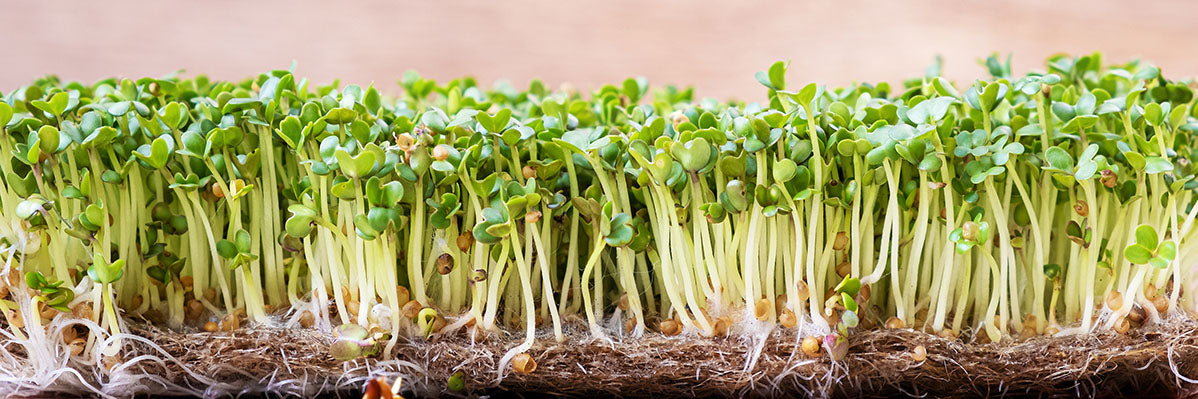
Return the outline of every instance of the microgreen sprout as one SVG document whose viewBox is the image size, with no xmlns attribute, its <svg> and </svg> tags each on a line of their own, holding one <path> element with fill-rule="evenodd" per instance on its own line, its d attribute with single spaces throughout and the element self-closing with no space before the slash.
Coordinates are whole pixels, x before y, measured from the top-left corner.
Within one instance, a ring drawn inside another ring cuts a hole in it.
<svg viewBox="0 0 1198 399">
<path fill-rule="evenodd" d="M 0 97 L 0 210 L 4 214 L 2 260 L 17 266 L 36 303 L 62 312 L 82 300 L 94 305 L 87 317 L 119 335 L 122 315 L 163 316 L 170 328 L 217 330 L 259 324 L 288 313 L 298 325 L 342 331 L 332 350 L 338 359 L 391 355 L 400 338 L 523 329 L 523 339 L 498 362 L 531 373 L 536 363 L 528 356 L 540 329 L 564 343 L 564 326 L 577 320 L 596 338 L 614 341 L 646 335 L 719 336 L 780 328 L 802 331 L 804 353 L 844 359 L 855 330 L 885 325 L 989 342 L 1041 334 L 1090 332 L 1098 328 L 1124 332 L 1194 306 L 1195 237 L 1198 112 L 1190 82 L 1170 80 L 1146 62 L 1104 65 L 1098 55 L 1050 58 L 1046 70 L 1016 77 L 1007 61 L 987 58 L 988 79 L 956 84 L 934 73 L 894 86 L 885 83 L 833 88 L 787 79 L 787 62 L 774 63 L 755 76 L 767 96 L 759 103 L 695 99 L 693 89 L 653 88 L 641 77 L 586 92 L 548 90 L 538 82 L 521 91 L 506 84 L 489 89 L 468 78 L 439 83 L 410 72 L 399 83 L 405 94 L 392 98 L 372 86 L 314 85 L 281 69 L 236 82 L 212 81 L 206 77 L 100 81 L 90 86 L 47 79 Z M 7 317 L 16 308 L 0 300 Z"/>
</svg>

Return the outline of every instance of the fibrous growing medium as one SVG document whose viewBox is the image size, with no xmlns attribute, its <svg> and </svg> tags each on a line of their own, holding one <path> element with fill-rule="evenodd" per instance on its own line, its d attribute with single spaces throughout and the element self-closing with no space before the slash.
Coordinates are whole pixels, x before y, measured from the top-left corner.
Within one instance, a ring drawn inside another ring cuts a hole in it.
<svg viewBox="0 0 1198 399">
<path fill-rule="evenodd" d="M 643 78 L 585 93 L 550 90 L 536 80 L 524 91 L 502 84 L 487 90 L 468 77 L 441 84 L 409 73 L 400 82 L 404 95 L 387 98 L 372 86 L 315 86 L 283 69 L 235 83 L 205 78 L 109 79 L 89 85 L 47 78 L 13 91 L 0 100 L 0 258 L 3 262 L 3 364 L 11 385 L 44 387 L 69 379 L 91 384 L 138 360 L 126 349 L 139 342 L 129 323 L 191 334 L 235 331 L 250 326 L 311 328 L 336 334 L 336 342 L 313 350 L 347 360 L 362 357 L 394 358 L 399 347 L 456 335 L 479 340 L 514 332 L 492 372 L 536 375 L 537 359 L 528 353 L 536 341 L 629 341 L 658 335 L 711 337 L 791 331 L 798 356 L 843 358 L 862 330 L 907 328 L 977 344 L 1112 331 L 1122 333 L 1194 313 L 1198 280 L 1194 167 L 1198 118 L 1191 83 L 1167 80 L 1155 66 L 1137 62 L 1108 66 L 1095 56 L 1050 58 L 1046 71 L 1017 76 L 995 57 L 986 60 L 990 78 L 958 85 L 939 76 L 938 68 L 900 85 L 862 84 L 841 88 L 788 85 L 781 61 L 756 76 L 769 95 L 764 102 L 696 100 L 691 89 L 666 88 L 651 91 Z M 933 355 L 921 345 L 907 357 L 920 361 Z"/>
</svg>

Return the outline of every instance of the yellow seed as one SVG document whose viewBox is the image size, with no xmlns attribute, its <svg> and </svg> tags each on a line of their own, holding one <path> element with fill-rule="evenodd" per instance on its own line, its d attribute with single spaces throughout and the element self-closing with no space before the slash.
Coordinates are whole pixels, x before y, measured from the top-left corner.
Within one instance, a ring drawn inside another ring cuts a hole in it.
<svg viewBox="0 0 1198 399">
<path fill-rule="evenodd" d="M 448 159 L 450 154 L 449 151 L 449 146 L 444 144 L 439 144 L 433 148 L 432 153 L 432 157 L 436 160 L 440 161 L 444 161 Z"/>
<path fill-rule="evenodd" d="M 627 293 L 626 293 L 621 296 L 617 302 L 617 305 L 620 310 L 624 311 L 628 311 L 629 305 L 629 301 Z"/>
<path fill-rule="evenodd" d="M 299 321 L 300 325 L 305 328 L 311 328 L 315 323 L 313 312 L 306 310 L 301 314 Z"/>
<path fill-rule="evenodd" d="M 448 253 L 443 253 L 437 257 L 436 262 L 437 272 L 442 275 L 448 275 L 453 271 L 454 267 L 454 261 L 453 256 Z"/>
<path fill-rule="evenodd" d="M 210 287 L 206 289 L 204 293 L 204 297 L 207 301 L 212 302 L 214 302 L 216 298 L 216 291 L 215 289 Z"/>
<path fill-rule="evenodd" d="M 185 317 L 190 320 L 193 320 L 201 315 L 204 310 L 204 308 L 201 302 L 195 299 L 187 300 L 186 306 Z"/>
<path fill-rule="evenodd" d="M 514 370 L 518 373 L 527 375 L 533 373 L 537 367 L 535 360 L 527 353 L 521 353 L 512 358 L 512 365 Z"/>
<path fill-rule="evenodd" d="M 537 177 L 537 174 L 535 169 L 530 166 L 527 165 L 522 168 L 522 174 L 525 179 L 531 179 Z"/>
<path fill-rule="evenodd" d="M 408 288 L 401 286 L 397 286 L 396 291 L 397 303 L 402 304 L 406 304 L 410 299 L 410 294 Z"/>
<path fill-rule="evenodd" d="M 215 332 L 219 330 L 219 326 L 216 322 L 210 321 L 209 321 L 205 323 L 203 327 L 204 331 L 209 332 Z"/>
<path fill-rule="evenodd" d="M 665 335 L 669 336 L 673 336 L 678 335 L 681 331 L 681 325 L 678 321 L 671 319 L 660 322 L 659 325 L 659 330 Z"/>
<path fill-rule="evenodd" d="M 42 319 L 48 319 L 46 320 L 53 319 L 57 315 L 58 311 L 55 309 L 47 306 L 43 303 L 40 310 L 39 309 L 39 314 Z"/>
<path fill-rule="evenodd" d="M 102 360 L 102 364 L 105 369 L 110 370 L 114 369 L 114 368 L 124 361 L 119 356 L 105 356 Z"/>
<path fill-rule="evenodd" d="M 403 305 L 402 309 L 402 313 L 406 318 L 413 319 L 417 316 L 422 308 L 422 306 L 417 300 L 411 300 Z"/>
<path fill-rule="evenodd" d="M 1116 322 L 1114 327 L 1116 332 L 1120 334 L 1126 334 L 1129 330 L 1131 326 L 1129 321 L 1124 317 L 1119 317 Z"/>
<path fill-rule="evenodd" d="M 0 299 L 7 299 L 10 293 L 9 287 L 5 284 L 4 283 L 0 283 Z"/>
<path fill-rule="evenodd" d="M 1132 324 L 1134 326 L 1138 326 L 1142 324 L 1146 318 L 1146 313 L 1143 307 L 1137 304 L 1138 305 L 1134 305 L 1130 312 L 1128 313 L 1127 318 Z"/>
<path fill-rule="evenodd" d="M 457 237 L 456 242 L 459 250 L 463 251 L 467 251 L 474 244 L 474 238 L 470 230 L 462 233 Z"/>
<path fill-rule="evenodd" d="M 801 302 L 807 300 L 810 296 L 810 291 L 808 286 L 805 282 L 800 280 L 796 284 L 797 286 L 795 291 L 797 296 L 796 298 Z"/>
<path fill-rule="evenodd" d="M 82 338 L 74 338 L 68 345 L 71 356 L 77 356 L 81 354 L 85 348 L 86 344 L 86 340 Z"/>
<path fill-rule="evenodd" d="M 448 325 L 447 320 L 440 316 L 437 316 L 432 324 L 432 332 L 440 332 L 444 327 Z"/>
<path fill-rule="evenodd" d="M 768 319 L 772 314 L 770 310 L 771 306 L 768 299 L 762 298 L 757 301 L 755 305 L 755 314 L 756 318 L 763 321 Z"/>
<path fill-rule="evenodd" d="M 1166 297 L 1162 295 L 1158 295 L 1155 299 L 1152 300 L 1152 303 L 1157 311 L 1159 313 L 1163 314 L 1167 312 L 1169 308 L 1169 303 Z"/>
<path fill-rule="evenodd" d="M 870 299 L 871 293 L 871 285 L 862 285 L 859 291 L 858 296 L 857 302 L 861 303 L 865 303 Z"/>
<path fill-rule="evenodd" d="M 402 150 L 406 152 L 411 151 L 415 143 L 415 140 L 412 134 L 406 132 L 400 134 L 396 136 L 396 145 Z"/>
<path fill-rule="evenodd" d="M 1058 327 L 1054 325 L 1046 328 L 1045 333 L 1047 335 L 1052 336 L 1058 334 L 1060 331 L 1059 327 Z"/>
<path fill-rule="evenodd" d="M 843 251 L 848 246 L 849 240 L 848 235 L 844 232 L 838 232 L 835 238 L 833 245 L 833 249 L 837 251 Z"/>
<path fill-rule="evenodd" d="M 892 317 L 887 320 L 885 324 L 886 328 L 893 329 L 900 329 L 905 328 L 905 323 L 900 319 L 896 317 Z"/>
<path fill-rule="evenodd" d="M 1077 200 L 1074 206 L 1074 210 L 1079 216 L 1084 217 L 1088 216 L 1089 210 L 1088 203 L 1082 200 Z"/>
<path fill-rule="evenodd" d="M 75 327 L 67 327 L 62 330 L 62 334 L 63 342 L 68 344 L 78 338 L 78 332 Z"/>
<path fill-rule="evenodd" d="M 809 357 L 817 357 L 821 355 L 821 350 L 819 341 L 816 337 L 810 336 L 805 338 L 802 342 L 802 351 Z"/>
<path fill-rule="evenodd" d="M 1030 325 L 1026 325 L 1020 332 L 1019 338 L 1024 340 L 1029 339 L 1035 336 L 1036 332 L 1035 328 Z"/>
<path fill-rule="evenodd" d="M 625 320 L 624 326 L 625 332 L 631 334 L 635 329 L 638 324 L 636 317 L 631 317 Z"/>
<path fill-rule="evenodd" d="M 194 280 L 193 276 L 184 276 L 180 278 L 180 282 L 185 292 L 193 290 Z"/>
<path fill-rule="evenodd" d="M 391 385 L 385 381 L 384 377 L 379 377 L 374 379 L 369 380 L 364 392 L 363 399 L 392 399 L 393 395 Z"/>
<path fill-rule="evenodd" d="M 1113 311 L 1118 311 L 1121 309 L 1123 302 L 1122 294 L 1118 291 L 1111 291 L 1106 295 L 1105 302 L 1106 306 Z"/>
<path fill-rule="evenodd" d="M 144 300 L 142 296 L 143 295 L 137 294 L 132 299 L 129 309 L 132 310 L 140 308 L 144 301 Z"/>
<path fill-rule="evenodd" d="M 723 316 L 716 318 L 713 327 L 715 337 L 716 336 L 723 336 L 727 335 L 731 327 L 732 323 L 732 319 L 726 316 Z"/>
<path fill-rule="evenodd" d="M 779 321 L 782 326 L 786 328 L 792 328 L 796 327 L 797 323 L 797 317 L 794 312 L 789 309 L 784 309 L 779 317 Z"/>
<path fill-rule="evenodd" d="M 912 360 L 916 362 L 922 362 L 926 359 L 927 353 L 925 347 L 921 345 L 915 347 L 911 354 Z"/>
<path fill-rule="evenodd" d="M 846 260 L 846 261 L 840 263 L 836 265 L 836 272 L 840 277 L 844 277 L 848 275 L 851 271 L 851 263 Z"/>
<path fill-rule="evenodd" d="M 1159 295 L 1158 289 L 1154 284 L 1150 283 L 1146 288 L 1144 293 L 1144 297 L 1150 301 L 1154 301 Z"/>
<path fill-rule="evenodd" d="M 221 331 L 234 331 L 240 327 L 240 320 L 237 314 L 233 313 L 225 316 L 221 321 L 219 326 Z"/>
<path fill-rule="evenodd" d="M 524 219 L 525 223 L 536 223 L 540 220 L 542 216 L 542 212 L 538 210 L 531 210 L 525 213 Z"/>
</svg>

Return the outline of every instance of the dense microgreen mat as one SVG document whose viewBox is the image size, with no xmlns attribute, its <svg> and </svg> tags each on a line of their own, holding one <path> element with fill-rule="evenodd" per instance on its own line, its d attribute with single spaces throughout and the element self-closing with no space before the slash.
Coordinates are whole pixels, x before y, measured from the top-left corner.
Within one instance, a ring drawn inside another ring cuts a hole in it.
<svg viewBox="0 0 1198 399">
<path fill-rule="evenodd" d="M 567 341 L 563 328 L 577 322 L 597 339 L 633 339 L 649 334 L 719 336 L 782 327 L 816 339 L 807 354 L 841 358 L 859 329 L 912 328 L 950 337 L 988 342 L 1134 328 L 1194 308 L 1196 250 L 1194 161 L 1198 114 L 1190 82 L 1167 80 L 1158 68 L 1141 62 L 1105 66 L 1100 55 L 1051 57 L 1042 71 L 1013 76 L 1009 62 L 987 58 L 988 79 L 955 84 L 939 76 L 939 66 L 900 85 L 861 84 L 840 88 L 795 84 L 782 61 L 755 75 L 767 96 L 762 102 L 698 100 L 691 89 L 650 88 L 646 79 L 630 79 L 586 93 L 551 90 L 537 80 L 523 90 L 501 83 L 488 90 L 469 77 L 441 83 L 409 73 L 399 83 L 401 96 L 386 96 L 373 86 L 315 85 L 282 69 L 236 83 L 180 78 L 106 79 L 89 85 L 46 78 L 6 94 L 0 104 L 0 245 L 8 290 L 0 304 L 11 338 L 41 337 L 35 329 L 63 318 L 87 318 L 104 327 L 62 344 L 86 362 L 107 362 L 118 355 L 126 319 L 135 318 L 178 331 L 233 330 L 246 325 L 298 325 L 334 331 L 339 338 L 328 350 L 337 358 L 388 357 L 399 340 L 509 330 L 518 337 L 500 364 L 535 374 L 528 352 L 541 327 L 543 340 Z"/>
</svg>

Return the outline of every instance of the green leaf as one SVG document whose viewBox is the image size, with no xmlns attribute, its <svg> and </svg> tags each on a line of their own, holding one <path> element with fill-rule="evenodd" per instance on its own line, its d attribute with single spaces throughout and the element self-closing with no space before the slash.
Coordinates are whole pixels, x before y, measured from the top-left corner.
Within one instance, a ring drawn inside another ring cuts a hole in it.
<svg viewBox="0 0 1198 399">
<path fill-rule="evenodd" d="M 223 258 L 228 259 L 232 259 L 238 255 L 238 251 L 237 247 L 234 243 L 224 239 L 217 241 L 216 245 L 217 253 Z"/>
<path fill-rule="evenodd" d="M 1165 172 L 1169 172 L 1173 170 L 1173 165 L 1170 161 L 1163 157 L 1154 156 L 1145 158 L 1144 163 L 1144 171 L 1149 174 L 1156 174 Z"/>
<path fill-rule="evenodd" d="M 1127 247 L 1124 251 L 1124 255 L 1125 259 L 1134 264 L 1145 264 L 1154 256 L 1151 250 L 1139 244 L 1134 244 Z"/>
<path fill-rule="evenodd" d="M 1175 241 L 1165 241 L 1158 246 L 1157 252 L 1158 256 L 1168 261 L 1173 261 L 1176 257 L 1176 252 L 1177 250 Z"/>
<path fill-rule="evenodd" d="M 611 226 L 611 231 L 605 237 L 605 241 L 609 246 L 616 247 L 622 247 L 628 245 L 634 237 L 635 231 L 631 225 L 631 216 L 624 213 L 619 213 L 614 215 L 610 222 Z"/>
<path fill-rule="evenodd" d="M 1154 257 L 1148 260 L 1148 264 L 1149 264 L 1158 269 L 1166 269 L 1169 265 L 1169 261 L 1164 259 L 1160 257 Z"/>
<path fill-rule="evenodd" d="M 784 158 L 783 160 L 775 163 L 773 170 L 774 181 L 778 183 L 783 183 L 788 182 L 795 177 L 797 170 L 797 165 L 790 158 Z"/>
<path fill-rule="evenodd" d="M 16 211 L 16 216 L 21 219 L 28 220 L 42 211 L 47 202 L 44 198 L 38 196 L 36 197 L 24 200 L 17 204 L 15 211 Z"/>
<path fill-rule="evenodd" d="M 474 116 L 481 126 L 488 132 L 499 134 L 502 133 L 511 120 L 511 110 L 507 108 L 503 108 L 493 116 L 484 112 L 480 112 Z"/>
<path fill-rule="evenodd" d="M 1135 229 L 1135 233 L 1136 243 L 1144 247 L 1150 251 L 1155 251 L 1158 245 L 1158 236 L 1156 231 L 1150 225 L 1142 224 Z"/>
<path fill-rule="evenodd" d="M 1051 169 L 1062 171 L 1073 171 L 1073 158 L 1068 152 L 1061 148 L 1056 146 L 1047 148 L 1044 156 Z"/>
<path fill-rule="evenodd" d="M 859 291 L 861 287 L 861 281 L 854 277 L 849 276 L 845 276 L 841 282 L 835 288 L 836 292 L 845 293 L 851 296 L 856 296 Z"/>
<path fill-rule="evenodd" d="M 123 268 L 125 264 L 125 259 L 120 259 L 111 263 L 106 262 L 99 253 L 93 255 L 92 264 L 88 270 L 89 277 L 94 281 L 104 284 L 110 284 L 120 279 L 123 275 Z"/>
<path fill-rule="evenodd" d="M 13 112 L 12 107 L 8 104 L 0 100 L 0 128 L 5 126 L 12 120 Z"/>
<path fill-rule="evenodd" d="M 332 108 L 324 117 L 329 124 L 342 125 L 348 124 L 352 122 L 357 118 L 357 114 L 354 110 L 346 108 Z"/>
<path fill-rule="evenodd" d="M 38 145 L 42 153 L 53 154 L 57 152 L 59 148 L 61 136 L 59 130 L 53 126 L 48 125 L 44 125 L 37 131 L 38 141 Z"/>
<path fill-rule="evenodd" d="M 375 168 L 376 157 L 375 153 L 370 151 L 363 151 L 355 156 L 351 156 L 345 150 L 336 149 L 335 156 L 342 171 L 352 178 L 358 178 L 365 177 Z"/>
<path fill-rule="evenodd" d="M 678 160 L 684 169 L 691 172 L 696 172 L 705 167 L 711 156 L 712 148 L 706 139 L 701 138 L 697 138 L 685 143 L 674 142 L 670 148 L 671 154 L 674 159 Z"/>
</svg>

